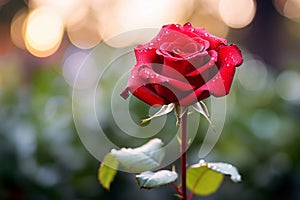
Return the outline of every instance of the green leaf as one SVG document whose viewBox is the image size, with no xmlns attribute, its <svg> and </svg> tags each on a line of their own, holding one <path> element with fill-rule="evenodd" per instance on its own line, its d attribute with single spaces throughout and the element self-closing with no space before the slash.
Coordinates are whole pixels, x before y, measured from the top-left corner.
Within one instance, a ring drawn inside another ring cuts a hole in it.
<svg viewBox="0 0 300 200">
<path fill-rule="evenodd" d="M 241 177 L 236 168 L 230 164 L 220 162 L 212 163 L 208 163 L 203 160 L 199 160 L 201 161 L 197 164 L 190 166 L 187 171 L 187 186 L 194 194 L 201 195 L 208 195 L 216 191 L 219 187 L 224 177 L 224 175 L 230 175 L 232 181 L 237 182 L 241 181 Z"/>
<path fill-rule="evenodd" d="M 104 188 L 108 190 L 110 189 L 110 185 L 114 179 L 115 176 L 117 172 L 117 170 L 119 163 L 114 156 L 110 153 L 108 153 L 103 160 L 98 171 L 98 179 L 100 183 Z"/>
<path fill-rule="evenodd" d="M 231 164 L 219 162 L 214 163 L 210 162 L 211 163 L 207 163 L 207 166 L 211 169 L 217 172 L 221 173 L 225 175 L 229 175 L 232 181 L 235 182 L 240 182 L 241 180 L 241 176 L 238 171 L 236 167 L 232 166 Z"/>
<path fill-rule="evenodd" d="M 149 142 L 142 146 L 137 148 L 131 149 L 133 148 L 123 148 L 119 150 L 114 150 L 116 149 L 111 150 L 111 154 L 116 158 L 125 169 L 133 173 L 140 173 L 145 171 L 149 171 L 157 168 L 160 166 L 163 159 L 165 155 L 165 148 L 162 146 L 164 145 L 162 141 L 161 140 L 156 138 L 149 141 Z"/>
<path fill-rule="evenodd" d="M 224 175 L 214 171 L 210 169 L 206 166 L 197 165 L 193 165 L 187 169 L 187 186 L 194 194 L 201 195 L 208 195 L 216 191 L 219 187 L 223 179 Z"/>
<path fill-rule="evenodd" d="M 176 181 L 178 177 L 177 173 L 173 171 L 166 170 L 162 170 L 160 171 L 155 172 L 147 171 L 142 173 L 138 175 L 136 175 L 136 178 L 138 183 L 141 188 L 145 188 L 149 189 L 159 187 Z"/>
</svg>

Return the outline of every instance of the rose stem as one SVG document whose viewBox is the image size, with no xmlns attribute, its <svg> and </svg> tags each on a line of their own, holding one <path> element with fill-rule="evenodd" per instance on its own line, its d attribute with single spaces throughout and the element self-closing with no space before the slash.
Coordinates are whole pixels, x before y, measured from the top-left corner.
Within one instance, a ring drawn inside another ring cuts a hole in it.
<svg viewBox="0 0 300 200">
<path fill-rule="evenodd" d="M 181 171 L 181 178 L 182 196 L 182 200 L 187 200 L 186 180 L 186 147 L 187 143 L 186 137 L 187 133 L 187 113 L 186 111 L 180 119 L 180 128 L 181 126 L 180 133 L 180 137 L 181 141 L 180 150 L 181 155 L 180 159 Z"/>
</svg>

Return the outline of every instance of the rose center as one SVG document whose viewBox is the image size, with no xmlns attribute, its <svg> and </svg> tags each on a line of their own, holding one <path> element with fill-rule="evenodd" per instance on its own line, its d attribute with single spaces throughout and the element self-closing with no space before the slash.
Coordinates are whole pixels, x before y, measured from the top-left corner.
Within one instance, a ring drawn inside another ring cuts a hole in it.
<svg viewBox="0 0 300 200">
<path fill-rule="evenodd" d="M 179 44 L 173 47 L 171 52 L 174 57 L 178 57 L 183 58 L 189 57 L 195 54 L 197 54 L 204 51 L 205 47 L 194 42 L 191 42 L 187 44 Z"/>
</svg>

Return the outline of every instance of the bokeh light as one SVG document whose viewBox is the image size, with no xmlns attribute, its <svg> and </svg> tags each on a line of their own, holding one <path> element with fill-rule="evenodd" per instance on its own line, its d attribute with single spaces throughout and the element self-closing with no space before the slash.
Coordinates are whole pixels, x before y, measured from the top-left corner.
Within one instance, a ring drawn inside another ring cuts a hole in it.
<svg viewBox="0 0 300 200">
<path fill-rule="evenodd" d="M 97 27 L 98 23 L 94 16 L 90 14 L 91 15 L 86 15 L 80 22 L 67 26 L 67 32 L 70 42 L 81 49 L 89 49 L 94 47 L 101 42 L 102 38 L 98 31 Z"/>
<path fill-rule="evenodd" d="M 204 0 L 200 0 L 195 2 L 195 8 L 193 13 L 189 19 L 190 22 L 195 26 L 199 27 L 203 27 L 209 32 L 219 37 L 221 37 L 226 38 L 229 30 L 228 26 L 223 22 L 219 15 L 219 10 L 218 10 L 220 2 L 220 0 L 214 0 L 208 1 Z"/>
<path fill-rule="evenodd" d="M 277 115 L 273 112 L 269 110 L 265 110 L 261 109 L 263 110 L 256 110 L 253 115 L 251 119 L 251 123 L 252 133 L 254 133 L 258 138 L 262 138 L 267 139 L 274 138 L 278 133 L 280 125 L 280 121 Z"/>
<path fill-rule="evenodd" d="M 28 51 L 34 55 L 38 57 L 46 57 L 53 54 L 59 47 L 61 43 L 64 31 L 63 21 L 60 16 L 54 10 L 47 8 L 40 8 L 32 11 L 28 16 L 26 26 L 24 38 L 25 38 L 25 44 Z"/>
<path fill-rule="evenodd" d="M 126 1 L 126 2 L 121 0 L 117 6 L 117 10 L 116 15 L 120 20 L 122 27 L 124 27 L 124 30 L 132 30 L 142 28 L 160 28 L 162 25 L 170 23 L 178 23 L 182 21 L 186 17 L 186 13 L 191 11 L 187 9 L 191 8 L 192 0 L 163 0 L 165 1 L 158 0 L 146 1 L 134 0 L 130 0 L 130 2 Z M 129 13 L 135 13 L 133 14 L 127 14 Z"/>
<path fill-rule="evenodd" d="M 97 80 L 97 66 L 95 62 L 94 62 L 91 57 L 88 59 L 88 53 L 83 51 L 78 50 L 71 53 L 67 56 L 66 57 L 63 63 L 63 76 L 65 80 L 70 86 L 75 88 L 76 89 L 86 89 L 91 87 Z M 83 61 L 87 62 L 87 67 L 82 67 L 82 65 Z"/>
<path fill-rule="evenodd" d="M 250 60 L 246 60 L 243 65 L 246 66 L 241 68 L 238 71 L 238 78 L 240 82 L 241 85 L 246 89 L 250 91 L 256 91 L 265 89 L 266 84 L 267 82 L 267 78 L 268 72 L 266 67 L 264 63 L 256 59 L 252 59 Z"/>
<path fill-rule="evenodd" d="M 224 184 L 210 199 L 241 199 L 245 200 L 262 199 L 300 199 L 299 184 L 300 176 L 299 143 L 300 73 L 299 69 L 300 57 L 300 0 L 274 0 L 270 1 L 242 0 L 72 0 L 0 0 L 0 122 L 0 199 L 166 199 L 173 199 L 174 191 L 172 187 L 165 187 L 159 191 L 139 190 L 134 178 L 118 174 L 110 193 L 102 190 L 97 181 L 96 173 L 99 162 L 92 157 L 86 149 L 76 131 L 72 117 L 72 91 L 77 90 L 83 115 L 79 119 L 85 127 L 92 131 L 100 124 L 105 126 L 106 135 L 122 145 L 129 140 L 114 121 L 108 105 L 112 98 L 116 99 L 116 113 L 121 121 L 124 114 L 117 106 L 122 106 L 117 101 L 124 102 L 119 96 L 119 91 L 115 89 L 113 95 L 108 91 L 124 73 L 121 69 L 135 65 L 133 49 L 136 44 L 148 42 L 157 34 L 163 24 L 174 23 L 184 24 L 189 21 L 195 26 L 204 28 L 209 32 L 241 47 L 245 63 L 237 69 L 230 93 L 226 97 L 227 105 L 226 122 L 220 140 L 206 159 L 212 161 L 227 161 L 237 166 L 242 174 L 243 182 L 237 186 L 233 184 Z M 199 149 L 204 138 L 203 131 L 210 125 L 201 119 L 199 133 L 189 149 L 190 163 L 197 163 Z M 133 97 L 130 101 L 130 116 L 137 123 L 148 114 L 146 106 Z M 175 127 L 176 117 L 171 114 L 165 119 L 169 122 L 164 128 L 168 132 Z M 106 141 L 93 141 L 96 148 L 103 147 Z M 97 84 L 96 94 L 86 94 L 87 90 L 91 89 Z M 88 112 L 92 105 L 96 105 L 96 113 Z M 140 136 L 136 128 L 128 134 Z M 93 54 L 99 47 L 103 48 L 102 53 Z M 96 114 L 99 120 L 91 120 Z M 189 117 L 199 116 L 195 112 Z M 95 104 L 90 99 L 96 99 Z"/>
<path fill-rule="evenodd" d="M 24 34 L 24 23 L 26 20 L 27 14 L 28 14 L 26 10 L 21 10 L 16 14 L 12 20 L 11 28 L 10 33 L 11 39 L 14 44 L 15 45 L 20 48 L 23 49 L 25 49 L 25 45 L 23 36 Z"/>
<path fill-rule="evenodd" d="M 222 0 L 219 5 L 219 9 L 220 15 L 222 19 L 229 27 L 236 28 L 242 28 L 248 25 L 253 19 L 255 15 L 256 11 L 256 4 L 254 0 Z"/>
<path fill-rule="evenodd" d="M 64 22 L 66 24 L 74 22 L 75 22 L 82 19 L 77 17 L 79 16 L 87 10 L 86 8 L 88 4 L 88 0 L 85 1 L 81 0 L 47 0 L 32 0 L 30 1 L 29 2 L 29 7 L 32 9 L 36 9 L 44 7 L 46 7 L 53 10 L 58 13 Z"/>
<path fill-rule="evenodd" d="M 274 0 L 273 3 L 277 11 L 282 15 L 286 17 L 291 20 L 295 21 L 296 22 L 300 22 L 300 0 L 284 0 L 286 1 L 278 0 Z"/>
<path fill-rule="evenodd" d="M 113 5 L 106 5 L 111 7 L 108 13 L 107 10 L 99 14 L 99 20 L 102 22 L 100 28 L 103 35 L 103 39 L 110 45 L 114 47 L 123 47 L 132 45 L 137 43 L 137 40 L 142 41 L 138 38 L 144 36 L 142 35 L 132 37 L 127 40 L 121 40 L 117 42 L 112 42 L 111 38 L 120 34 L 126 32 L 138 29 L 153 28 L 160 28 L 162 25 L 172 23 L 185 23 L 187 18 L 192 12 L 193 0 L 167 0 L 163 1 L 157 0 L 150 1 L 130 0 L 128 1 L 116 0 Z"/>
<path fill-rule="evenodd" d="M 200 12 L 198 13 L 194 13 L 194 14 L 190 20 L 191 23 L 195 26 L 199 27 L 203 27 L 209 32 L 219 37 L 226 38 L 228 34 L 229 30 L 228 26 L 221 20 L 217 17 L 213 15 L 204 15 Z"/>
<path fill-rule="evenodd" d="M 295 71 L 290 70 L 286 70 L 279 75 L 276 80 L 276 90 L 279 96 L 285 100 L 293 102 L 298 103 L 300 102 L 300 74 Z"/>
</svg>

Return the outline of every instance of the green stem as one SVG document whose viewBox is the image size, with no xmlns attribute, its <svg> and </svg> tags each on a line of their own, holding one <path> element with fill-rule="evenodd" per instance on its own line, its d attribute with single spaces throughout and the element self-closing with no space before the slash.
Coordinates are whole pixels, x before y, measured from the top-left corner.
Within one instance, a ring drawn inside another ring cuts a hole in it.
<svg viewBox="0 0 300 200">
<path fill-rule="evenodd" d="M 187 200 L 187 196 L 186 181 L 186 157 L 187 141 L 186 136 L 187 138 L 187 112 L 185 112 L 180 119 L 180 125 L 181 129 L 180 130 L 180 137 L 181 141 L 180 150 L 181 155 L 180 159 L 181 171 L 181 184 L 182 196 L 182 200 Z"/>
</svg>

